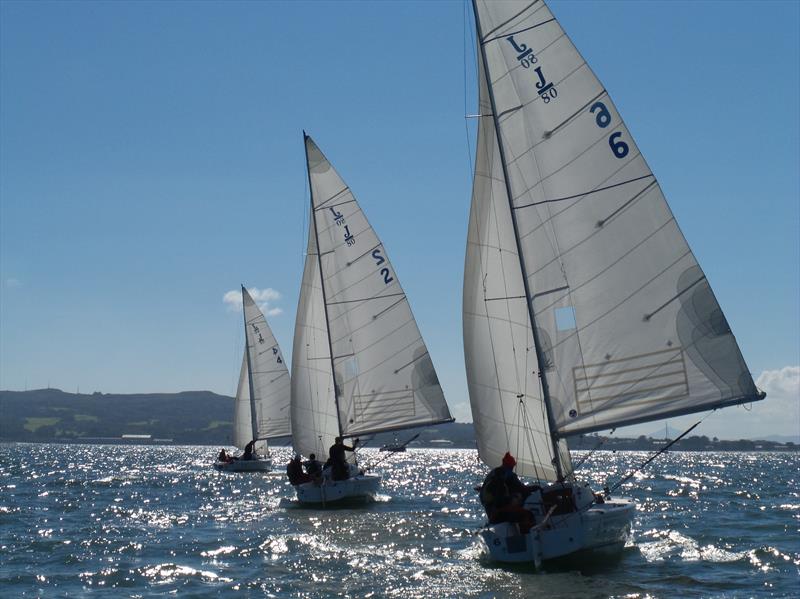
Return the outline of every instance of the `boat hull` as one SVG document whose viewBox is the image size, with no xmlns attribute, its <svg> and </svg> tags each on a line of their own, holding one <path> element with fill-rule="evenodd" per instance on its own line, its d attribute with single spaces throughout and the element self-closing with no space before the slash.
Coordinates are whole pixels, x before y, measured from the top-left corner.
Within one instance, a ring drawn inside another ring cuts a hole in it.
<svg viewBox="0 0 800 599">
<path fill-rule="evenodd" d="M 595 502 L 588 487 L 584 487 L 583 502 L 578 492 L 572 512 L 552 515 L 548 519 L 542 510 L 532 509 L 537 523 L 527 534 L 521 534 L 517 524 L 505 522 L 487 525 L 479 534 L 491 560 L 503 563 L 532 563 L 538 567 L 545 561 L 564 557 L 578 552 L 595 551 L 606 553 L 614 553 L 621 550 L 629 538 L 635 510 L 634 501 L 626 499 L 606 499 L 601 503 Z M 533 507 L 526 502 L 525 507 Z"/>
<path fill-rule="evenodd" d="M 213 467 L 217 470 L 227 472 L 268 472 L 272 470 L 272 460 L 269 458 L 261 458 L 252 460 L 238 460 L 230 462 L 224 462 L 216 461 Z"/>
<path fill-rule="evenodd" d="M 373 474 L 358 474 L 346 480 L 334 481 L 330 479 L 323 479 L 321 484 L 310 482 L 295 486 L 298 501 L 304 505 L 312 505 L 327 506 L 333 504 L 374 499 L 378 493 L 380 486 L 381 476 Z"/>
</svg>

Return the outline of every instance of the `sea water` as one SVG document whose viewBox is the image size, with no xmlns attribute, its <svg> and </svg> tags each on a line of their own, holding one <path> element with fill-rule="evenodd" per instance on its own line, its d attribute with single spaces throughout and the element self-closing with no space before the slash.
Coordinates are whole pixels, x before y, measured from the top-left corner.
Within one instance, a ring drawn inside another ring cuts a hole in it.
<svg viewBox="0 0 800 599">
<path fill-rule="evenodd" d="M 474 489 L 486 472 L 473 450 L 414 449 L 389 456 L 367 449 L 360 453 L 362 465 L 386 458 L 376 469 L 384 476 L 382 494 L 375 503 L 349 509 L 323 510 L 300 507 L 282 472 L 290 450 L 275 448 L 276 474 L 233 474 L 216 472 L 210 467 L 219 447 L 10 444 L 0 446 L 0 597 L 98 597 L 204 596 L 336 597 L 781 597 L 800 596 L 800 456 L 796 453 L 668 453 L 622 487 L 621 494 L 637 501 L 633 540 L 616 560 L 581 560 L 536 572 L 530 567 L 504 567 L 487 562 L 475 535 L 485 520 Z M 598 488 L 615 481 L 647 457 L 641 452 L 596 452 L 581 465 L 581 473 Z"/>
</svg>

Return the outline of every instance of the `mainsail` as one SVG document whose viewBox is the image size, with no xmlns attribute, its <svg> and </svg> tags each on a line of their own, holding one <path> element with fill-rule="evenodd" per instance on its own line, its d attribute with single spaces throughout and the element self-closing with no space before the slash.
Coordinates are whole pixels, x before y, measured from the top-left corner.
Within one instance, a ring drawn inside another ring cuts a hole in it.
<svg viewBox="0 0 800 599">
<path fill-rule="evenodd" d="M 381 242 L 365 217 L 352 193 L 310 137 L 305 136 L 312 207 L 309 225 L 309 242 L 295 338 L 295 354 L 299 354 L 296 371 L 293 366 L 293 405 L 306 405 L 307 415 L 292 413 L 296 440 L 298 428 L 321 418 L 324 426 L 316 424 L 317 436 L 324 435 L 326 445 L 332 443 L 333 413 L 339 434 L 346 437 L 452 421 L 431 360 L 395 271 Z M 299 380 L 304 369 L 307 377 L 312 370 L 318 374 L 314 386 Z M 296 441 L 296 449 L 303 451 L 304 447 Z"/>
<path fill-rule="evenodd" d="M 274 437 L 291 435 L 289 415 L 290 391 L 289 373 L 278 344 L 262 313 L 246 289 L 242 287 L 246 345 L 241 370 L 235 405 L 234 444 L 242 449 L 252 439 L 263 440 Z"/>
<path fill-rule="evenodd" d="M 473 411 L 488 414 L 486 424 L 476 417 L 479 441 L 493 461 L 503 445 L 511 449 L 521 426 L 538 440 L 549 432 L 558 437 L 664 418 L 761 399 L 715 296 L 670 211 L 658 184 L 607 93 L 543 1 L 509 2 L 475 0 L 481 96 L 479 137 L 465 279 L 465 350 Z"/>
</svg>

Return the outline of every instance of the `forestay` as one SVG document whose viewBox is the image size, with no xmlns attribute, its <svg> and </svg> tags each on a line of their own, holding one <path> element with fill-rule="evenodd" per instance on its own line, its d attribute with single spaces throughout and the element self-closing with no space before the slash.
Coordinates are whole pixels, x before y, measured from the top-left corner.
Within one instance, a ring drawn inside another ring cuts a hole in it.
<svg viewBox="0 0 800 599">
<path fill-rule="evenodd" d="M 334 394 L 327 326 L 325 315 L 313 222 L 310 222 L 307 249 L 295 325 L 292 359 L 291 394 L 291 415 L 294 450 L 306 456 L 315 453 L 318 458 L 324 459 L 339 432 Z"/>
<path fill-rule="evenodd" d="M 675 221 L 658 184 L 607 93 L 543 2 L 474 2 L 495 108 L 495 121 L 505 157 L 506 175 L 519 235 L 555 427 L 559 435 L 597 430 L 761 399 L 733 336 L 705 277 Z M 521 328 L 525 326 L 521 309 L 515 310 Z M 519 293 L 518 285 L 505 295 Z M 484 104 L 482 114 L 492 114 Z"/>
<path fill-rule="evenodd" d="M 443 422 L 452 420 L 431 360 L 395 271 L 381 242 L 367 220 L 350 190 L 312 140 L 306 136 L 306 146 L 312 201 L 312 226 L 316 224 L 333 367 L 338 403 L 339 423 L 343 437 Z"/>
<path fill-rule="evenodd" d="M 246 344 L 246 353 L 243 360 L 236 400 L 234 433 L 236 446 L 243 447 L 252 439 L 266 439 L 291 434 L 289 415 L 290 393 L 290 382 L 288 370 L 277 342 L 261 311 L 243 286 L 242 290 Z M 251 379 L 248 381 L 248 356 Z"/>
</svg>

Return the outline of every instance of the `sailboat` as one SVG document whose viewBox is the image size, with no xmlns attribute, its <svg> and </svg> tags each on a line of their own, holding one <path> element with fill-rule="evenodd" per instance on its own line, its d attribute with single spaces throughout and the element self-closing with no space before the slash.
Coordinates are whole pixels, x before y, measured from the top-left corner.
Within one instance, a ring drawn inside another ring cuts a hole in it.
<svg viewBox="0 0 800 599">
<path fill-rule="evenodd" d="M 294 447 L 297 453 L 325 458 L 336 437 L 350 438 L 452 421 L 435 369 L 387 252 L 350 190 L 312 139 L 304 133 L 304 138 L 311 204 L 307 250 L 294 335 L 291 386 L 291 415 Z M 353 460 L 349 479 L 336 481 L 329 477 L 295 486 L 299 502 L 309 504 L 329 504 L 340 500 L 372 498 L 379 490 L 380 476 L 360 470 Z"/>
<path fill-rule="evenodd" d="M 291 435 L 289 411 L 290 405 L 290 382 L 288 370 L 277 342 L 263 314 L 246 288 L 242 285 L 242 294 L 245 336 L 245 345 L 234 407 L 234 445 L 244 450 L 250 442 L 255 442 L 252 459 L 217 460 L 214 465 L 216 469 L 231 472 L 254 472 L 271 470 L 272 464 L 267 441 L 271 438 Z"/>
<path fill-rule="evenodd" d="M 477 37 L 479 84 L 478 140 L 466 257 L 463 303 L 464 348 L 470 398 L 480 457 L 489 467 L 498 467 L 506 451 L 516 457 L 516 472 L 538 483 L 523 505 L 534 515 L 535 525 L 523 535 L 517 523 L 488 523 L 480 535 L 491 558 L 501 562 L 540 563 L 583 550 L 620 548 L 628 538 L 635 509 L 633 501 L 594 491 L 574 474 L 565 437 L 756 401 L 765 397 L 756 387 L 720 306 L 676 222 L 658 184 L 608 94 L 543 1 L 509 2 L 473 0 Z"/>
</svg>

